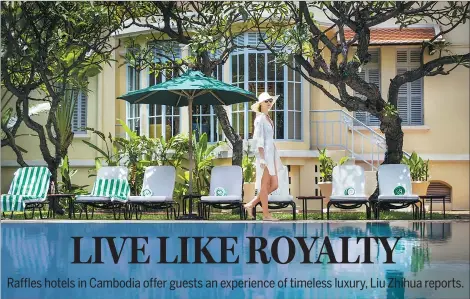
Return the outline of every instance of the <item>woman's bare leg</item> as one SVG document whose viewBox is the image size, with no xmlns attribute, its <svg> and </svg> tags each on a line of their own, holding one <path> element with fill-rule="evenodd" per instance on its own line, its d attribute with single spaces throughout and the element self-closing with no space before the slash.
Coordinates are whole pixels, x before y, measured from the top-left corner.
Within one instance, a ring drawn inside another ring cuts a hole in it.
<svg viewBox="0 0 470 299">
<path fill-rule="evenodd" d="M 265 194 L 266 202 L 267 202 L 267 197 L 269 193 L 267 193 L 270 188 L 269 183 L 270 185 L 270 176 L 267 167 L 265 167 L 263 171 L 262 179 L 261 180 L 260 189 L 257 196 L 249 202 L 248 203 L 244 205 L 244 207 L 247 211 L 248 215 L 251 217 L 253 216 L 252 211 L 252 210 L 260 200 L 263 206 L 263 215 L 265 215 L 265 205 L 267 210 L 267 204 L 263 204 L 262 198 L 263 194 Z"/>
<path fill-rule="evenodd" d="M 259 198 L 261 202 L 262 206 L 263 214 L 263 218 L 270 218 L 272 217 L 269 211 L 268 204 L 268 195 L 270 194 L 271 186 L 270 187 L 271 181 L 271 177 L 267 168 L 265 168 L 264 171 L 261 182 L 261 186 L 260 191 Z"/>
<path fill-rule="evenodd" d="M 268 194 L 270 194 L 276 190 L 278 189 L 278 182 L 277 167 L 275 170 L 276 174 L 272 176 L 270 176 L 270 188 Z"/>
</svg>

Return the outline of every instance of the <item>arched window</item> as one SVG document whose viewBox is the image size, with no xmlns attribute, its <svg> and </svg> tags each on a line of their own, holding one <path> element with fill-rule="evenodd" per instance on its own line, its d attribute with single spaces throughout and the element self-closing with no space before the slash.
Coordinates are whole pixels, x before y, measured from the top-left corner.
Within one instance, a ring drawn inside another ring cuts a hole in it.
<svg viewBox="0 0 470 299">
<path fill-rule="evenodd" d="M 231 82 L 232 84 L 250 91 L 258 95 L 263 92 L 268 92 L 272 95 L 280 95 L 271 114 L 275 125 L 275 139 L 282 140 L 302 140 L 302 134 L 301 122 L 302 114 L 302 87 L 300 74 L 276 61 L 274 55 L 267 49 L 263 49 L 259 38 L 259 34 L 254 32 L 249 32 L 236 38 L 235 43 L 238 45 L 257 47 L 259 49 L 252 49 L 248 48 L 238 49 L 231 54 L 230 63 Z M 252 138 L 253 130 L 253 123 L 256 113 L 250 110 L 250 103 L 232 104 L 232 126 L 239 135 L 244 139 L 248 139 Z"/>
</svg>

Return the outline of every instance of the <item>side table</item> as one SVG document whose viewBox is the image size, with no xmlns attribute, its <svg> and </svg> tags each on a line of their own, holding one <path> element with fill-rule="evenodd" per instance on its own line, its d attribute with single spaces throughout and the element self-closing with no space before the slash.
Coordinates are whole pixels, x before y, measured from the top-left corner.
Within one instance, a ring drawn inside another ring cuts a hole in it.
<svg viewBox="0 0 470 299">
<path fill-rule="evenodd" d="M 422 201 L 422 207 L 423 219 L 425 219 L 425 200 L 428 199 L 430 203 L 430 219 L 432 219 L 432 211 L 433 201 L 436 200 L 442 200 L 443 208 L 443 215 L 444 219 L 446 218 L 445 209 L 445 199 L 446 195 L 444 194 L 436 194 L 432 195 L 427 195 L 419 196 Z"/>
<path fill-rule="evenodd" d="M 198 194 L 185 194 L 187 195 L 183 195 L 183 206 L 182 211 L 183 209 L 183 215 L 178 218 L 178 220 L 203 220 L 203 218 L 201 215 L 201 211 L 199 211 L 199 215 L 193 213 L 193 199 L 200 200 L 200 199 L 202 195 Z M 189 202 L 189 213 L 186 213 L 186 203 L 187 199 Z"/>
<path fill-rule="evenodd" d="M 323 199 L 326 197 L 322 196 L 298 196 L 297 199 L 302 200 L 302 207 L 303 219 L 306 220 L 307 218 L 307 206 L 308 200 L 320 200 L 321 202 L 321 212 L 320 210 L 321 216 L 321 220 L 325 219 L 324 218 L 323 213 Z"/>
<path fill-rule="evenodd" d="M 74 219 L 75 217 L 75 211 L 73 203 L 73 200 L 75 196 L 75 194 L 48 194 L 47 196 L 49 200 L 50 204 L 49 205 L 49 210 L 48 215 L 50 214 L 53 218 L 55 217 L 55 213 L 54 209 L 51 209 L 51 205 L 54 206 L 55 202 L 55 201 L 59 201 L 62 199 L 66 199 L 68 203 L 68 213 L 69 219 L 72 219 L 72 214 Z"/>
</svg>

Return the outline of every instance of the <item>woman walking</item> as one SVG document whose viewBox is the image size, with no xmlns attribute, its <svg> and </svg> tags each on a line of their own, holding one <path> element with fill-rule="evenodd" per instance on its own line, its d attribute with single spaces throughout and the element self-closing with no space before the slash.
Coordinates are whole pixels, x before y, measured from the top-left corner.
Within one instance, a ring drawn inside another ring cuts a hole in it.
<svg viewBox="0 0 470 299">
<path fill-rule="evenodd" d="M 271 96 L 268 92 L 263 92 L 258 97 L 258 101 L 250 107 L 258 114 L 254 122 L 254 132 L 253 137 L 256 150 L 256 180 L 255 187 L 259 194 L 252 200 L 244 206 L 251 219 L 253 216 L 253 209 L 259 201 L 261 202 L 263 213 L 263 220 L 268 221 L 277 221 L 270 213 L 268 207 L 268 195 L 278 188 L 278 174 L 283 166 L 276 148 L 274 144 L 274 124 L 268 114 L 279 96 Z"/>
</svg>

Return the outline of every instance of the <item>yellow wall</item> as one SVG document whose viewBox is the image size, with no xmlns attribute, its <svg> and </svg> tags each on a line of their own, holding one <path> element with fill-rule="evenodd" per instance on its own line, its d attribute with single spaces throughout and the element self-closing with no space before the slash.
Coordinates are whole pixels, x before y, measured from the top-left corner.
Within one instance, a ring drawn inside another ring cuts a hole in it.
<svg viewBox="0 0 470 299">
<path fill-rule="evenodd" d="M 412 127 L 404 127 L 404 150 L 409 152 L 414 151 L 431 157 L 431 170 L 432 179 L 445 181 L 452 186 L 454 209 L 469 209 L 468 197 L 469 163 L 468 159 L 469 145 L 469 91 L 468 87 L 469 73 L 467 69 L 460 67 L 447 76 L 425 77 L 424 82 L 424 126 Z M 126 120 L 126 103 L 122 100 L 116 100 L 116 97 L 127 92 L 126 67 L 120 65 L 124 62 L 121 56 L 125 53 L 124 38 L 115 54 L 117 61 L 105 66 L 103 72 L 90 80 L 88 103 L 88 114 L 87 125 L 106 133 L 111 132 L 113 136 L 124 134 L 123 130 L 116 124 L 118 118 Z M 283 162 L 291 167 L 292 182 L 291 189 L 293 196 L 314 194 L 318 187 L 315 183 L 316 174 L 314 170 L 317 159 L 312 156 L 311 141 L 315 141 L 317 137 L 322 140 L 323 136 L 322 129 L 320 137 L 311 127 L 310 120 L 317 120 L 308 110 L 329 110 L 341 108 L 320 91 L 303 80 L 303 135 L 301 141 L 277 142 L 277 148 L 281 150 L 310 152 L 310 156 L 283 157 Z M 81 141 L 87 140 L 101 147 L 104 146 L 94 135 L 90 135 L 75 138 L 69 153 L 72 163 L 72 167 L 81 169 L 73 181 L 79 184 L 91 184 L 94 180 L 87 178 L 87 172 L 97 154 Z M 390 80 L 396 73 L 396 46 L 381 47 L 381 84 L 382 96 L 386 99 Z M 13 161 L 17 158 L 9 148 L 2 148 L 2 193 L 6 190 L 11 180 L 11 176 L 15 168 Z M 25 156 L 26 160 L 41 163 L 42 158 L 38 148 L 37 137 L 20 137 L 19 144 L 31 151 Z M 187 108 L 182 111 L 181 127 L 183 133 L 188 131 Z M 457 47 L 450 49 L 456 53 L 468 51 L 468 47 Z M 147 72 L 143 70 L 141 74 L 143 85 L 147 80 Z M 335 87 L 324 85 L 332 94 L 337 95 Z M 221 159 L 215 164 L 229 164 L 231 159 Z M 333 127 L 333 131 L 336 136 L 340 133 L 338 127 Z M 360 149 L 362 143 L 356 142 L 356 152 Z M 23 127 L 19 133 L 30 132 Z M 34 118 L 44 122 L 44 116 Z M 331 138 L 331 128 L 327 133 L 327 138 Z M 228 74 L 228 63 L 223 71 Z M 459 154 L 460 161 L 454 157 Z M 144 38 L 139 41 L 144 45 Z M 364 146 L 367 151 L 368 142 Z M 315 207 L 315 203 L 308 206 Z"/>
</svg>

